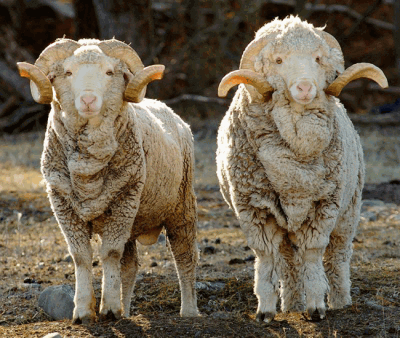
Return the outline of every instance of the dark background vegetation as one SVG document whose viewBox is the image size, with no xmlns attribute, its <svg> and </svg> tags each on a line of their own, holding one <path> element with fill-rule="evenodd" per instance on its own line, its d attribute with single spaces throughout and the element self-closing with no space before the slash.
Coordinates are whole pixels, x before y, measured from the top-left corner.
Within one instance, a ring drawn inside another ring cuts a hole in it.
<svg viewBox="0 0 400 338">
<path fill-rule="evenodd" d="M 238 68 L 241 55 L 245 47 L 254 38 L 254 32 L 264 24 L 277 17 L 282 18 L 291 14 L 297 14 L 317 26 L 326 26 L 326 30 L 337 38 L 342 47 L 347 67 L 358 62 L 370 62 L 381 68 L 387 77 L 392 88 L 383 91 L 371 81 L 359 80 L 351 83 L 340 96 L 349 112 L 359 114 L 354 117 L 366 122 L 376 123 L 376 117 L 365 113 L 396 113 L 385 117 L 391 123 L 398 123 L 399 118 L 396 112 L 399 108 L 396 100 L 400 94 L 400 0 L 323 0 L 319 1 L 291 0 L 254 1 L 242 0 L 134 0 L 0 0 L 0 133 L 12 133 L 45 128 L 49 107 L 35 103 L 31 97 L 28 80 L 19 77 L 16 67 L 18 61 L 34 62 L 42 50 L 56 39 L 64 36 L 71 39 L 88 38 L 109 39 L 113 37 L 130 44 L 140 55 L 145 65 L 160 63 L 166 66 L 165 78 L 148 86 L 148 96 L 166 101 L 183 117 L 196 117 L 200 119 L 218 118 L 226 110 L 233 90 L 227 100 L 218 99 L 216 94 L 219 82 L 226 73 Z"/>
</svg>

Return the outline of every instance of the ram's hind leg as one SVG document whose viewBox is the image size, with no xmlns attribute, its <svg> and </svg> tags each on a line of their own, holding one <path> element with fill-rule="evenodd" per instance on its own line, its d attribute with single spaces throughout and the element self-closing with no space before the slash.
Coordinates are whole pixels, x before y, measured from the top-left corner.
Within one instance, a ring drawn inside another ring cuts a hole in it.
<svg viewBox="0 0 400 338">
<path fill-rule="evenodd" d="M 165 226 L 169 247 L 174 257 L 180 285 L 181 295 L 181 309 L 180 313 L 182 317 L 191 317 L 198 316 L 197 301 L 195 289 L 195 271 L 198 260 L 198 252 L 196 242 L 196 225 L 197 221 L 195 196 L 194 198 L 194 193 L 177 207 L 174 217 L 166 222 Z"/>
<path fill-rule="evenodd" d="M 278 277 L 274 268 L 274 259 L 272 253 L 269 254 L 264 251 L 255 250 L 256 256 L 257 256 L 255 266 L 255 282 L 254 291 L 258 300 L 258 306 L 256 316 L 256 320 L 261 322 L 263 321 L 269 323 L 274 319 L 276 312 L 276 305 L 277 303 L 279 286 L 278 281 Z"/>
<path fill-rule="evenodd" d="M 328 304 L 331 309 L 339 309 L 351 304 L 350 288 L 351 284 L 350 279 L 350 261 L 352 253 L 352 243 L 350 239 L 332 235 L 331 239 L 324 256 L 325 260 L 325 269 L 330 285 L 330 290 L 328 294 Z"/>
<path fill-rule="evenodd" d="M 135 284 L 136 276 L 138 269 L 138 261 L 136 245 L 135 241 L 129 240 L 125 245 L 123 256 L 121 262 L 121 273 L 122 291 L 122 295 L 123 317 L 130 317 L 130 307 L 131 299 Z"/>
</svg>

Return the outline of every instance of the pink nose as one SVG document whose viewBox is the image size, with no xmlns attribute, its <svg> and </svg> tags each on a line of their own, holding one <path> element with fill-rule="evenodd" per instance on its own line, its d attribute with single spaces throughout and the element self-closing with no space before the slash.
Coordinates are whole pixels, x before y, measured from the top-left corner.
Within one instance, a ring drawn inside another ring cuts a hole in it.
<svg viewBox="0 0 400 338">
<path fill-rule="evenodd" d="M 86 105 L 88 106 L 96 101 L 96 96 L 92 95 L 86 95 L 81 97 L 81 101 Z"/>
<path fill-rule="evenodd" d="M 297 89 L 301 92 L 305 94 L 308 94 L 310 91 L 312 87 L 311 83 L 307 81 L 302 81 L 297 85 Z"/>
</svg>

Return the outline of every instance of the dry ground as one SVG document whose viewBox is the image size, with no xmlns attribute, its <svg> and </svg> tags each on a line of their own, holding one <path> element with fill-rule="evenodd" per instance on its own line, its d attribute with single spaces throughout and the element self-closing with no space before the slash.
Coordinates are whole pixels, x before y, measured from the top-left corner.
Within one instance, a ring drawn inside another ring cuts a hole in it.
<svg viewBox="0 0 400 338">
<path fill-rule="evenodd" d="M 206 289 L 198 290 L 198 305 L 203 317 L 192 319 L 179 319 L 180 295 L 177 279 L 171 257 L 163 241 L 148 247 L 140 246 L 141 265 L 135 295 L 131 304 L 131 317 L 123 320 L 89 325 L 72 325 L 70 321 L 52 321 L 37 305 L 39 292 L 50 285 L 74 284 L 74 265 L 65 259 L 67 247 L 51 212 L 41 181 L 39 163 L 43 133 L 4 137 L 0 141 L 0 337 L 41 337 L 48 333 L 58 332 L 64 337 L 314 337 L 400 337 L 400 220 L 396 185 L 390 185 L 390 194 L 384 189 L 377 191 L 372 183 L 379 183 L 400 178 L 399 167 L 400 154 L 397 150 L 399 136 L 395 130 L 361 130 L 366 156 L 369 187 L 368 198 L 377 198 L 398 204 L 387 204 L 375 209 L 377 221 L 362 220 L 354 245 L 354 253 L 352 263 L 352 287 L 353 305 L 347 309 L 328 312 L 326 321 L 309 322 L 300 314 L 278 314 L 275 321 L 269 325 L 254 322 L 257 302 L 252 290 L 254 273 L 252 252 L 248 247 L 235 219 L 220 195 L 215 174 L 215 132 L 218 122 L 214 121 L 196 131 L 196 190 L 199 208 L 199 222 L 198 243 L 201 250 L 198 278 L 200 282 L 224 282 L 224 287 L 218 290 Z M 97 300 L 100 292 L 101 264 L 95 254 L 93 267 Z M 235 257 L 237 264 L 228 264 Z M 95 253 L 99 243 L 94 241 Z"/>
</svg>

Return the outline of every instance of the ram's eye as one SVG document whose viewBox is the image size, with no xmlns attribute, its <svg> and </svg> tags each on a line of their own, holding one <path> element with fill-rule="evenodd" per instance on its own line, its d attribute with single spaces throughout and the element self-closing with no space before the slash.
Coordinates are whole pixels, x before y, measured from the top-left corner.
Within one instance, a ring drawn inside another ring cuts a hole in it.
<svg viewBox="0 0 400 338">
<path fill-rule="evenodd" d="M 67 76 L 71 76 L 72 74 L 72 72 L 70 71 L 66 71 L 65 74 Z"/>
<path fill-rule="evenodd" d="M 110 70 L 106 72 L 106 75 L 110 76 L 114 75 L 113 71 Z"/>
<path fill-rule="evenodd" d="M 276 60 L 277 65 L 278 64 L 281 64 L 282 62 L 282 58 L 278 57 Z"/>
<path fill-rule="evenodd" d="M 321 63 L 321 59 L 318 55 L 315 60 L 319 65 Z"/>
</svg>

